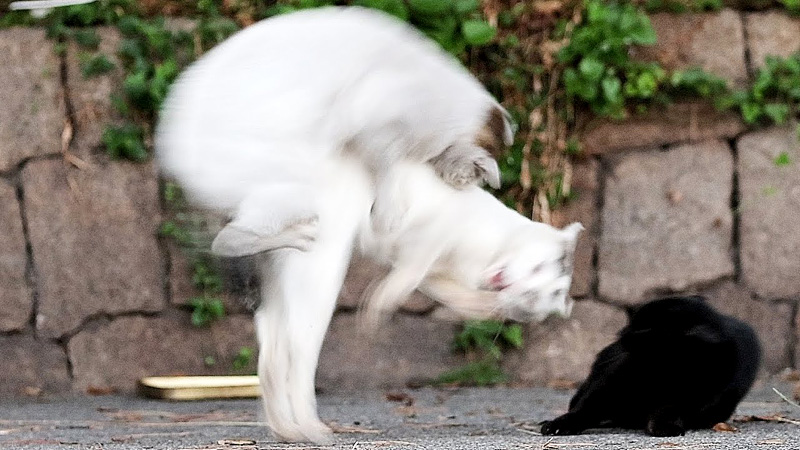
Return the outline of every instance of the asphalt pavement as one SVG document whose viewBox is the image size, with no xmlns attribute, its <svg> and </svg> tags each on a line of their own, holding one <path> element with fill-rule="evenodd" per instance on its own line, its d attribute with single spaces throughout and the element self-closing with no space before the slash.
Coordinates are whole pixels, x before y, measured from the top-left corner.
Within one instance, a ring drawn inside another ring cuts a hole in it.
<svg viewBox="0 0 800 450">
<path fill-rule="evenodd" d="M 334 445 L 280 444 L 259 424 L 259 402 L 255 400 L 172 402 L 117 395 L 40 399 L 20 399 L 0 402 L 0 449 L 202 449 L 246 450 L 265 449 L 443 449 L 494 449 L 581 450 L 604 449 L 668 450 L 699 449 L 800 449 L 800 409 L 781 399 L 771 388 L 776 387 L 782 392 L 791 392 L 791 385 L 779 382 L 766 382 L 757 387 L 740 406 L 734 419 L 728 422 L 736 431 L 695 430 L 682 437 L 654 438 L 639 432 L 619 430 L 592 430 L 579 436 L 549 437 L 540 435 L 538 423 L 564 412 L 573 391 L 542 388 L 433 388 L 372 391 L 353 394 L 322 393 L 319 397 L 321 417 L 336 430 Z"/>
</svg>

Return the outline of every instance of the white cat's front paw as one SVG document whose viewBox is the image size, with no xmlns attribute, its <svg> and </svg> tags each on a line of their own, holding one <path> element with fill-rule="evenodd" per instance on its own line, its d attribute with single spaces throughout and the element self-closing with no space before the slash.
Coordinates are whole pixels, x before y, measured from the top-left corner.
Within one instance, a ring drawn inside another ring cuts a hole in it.
<svg viewBox="0 0 800 450">
<path fill-rule="evenodd" d="M 310 218 L 297 221 L 281 230 L 275 231 L 266 229 L 260 230 L 247 228 L 235 222 L 226 225 L 217 235 L 212 243 L 211 250 L 215 255 L 225 257 L 242 257 L 282 248 L 294 248 L 304 251 L 310 250 L 317 238 L 318 232 L 318 218 L 315 216 Z"/>
<path fill-rule="evenodd" d="M 311 218 L 302 220 L 294 223 L 278 233 L 287 239 L 287 247 L 295 248 L 302 251 L 308 251 L 312 248 L 318 237 L 319 231 L 319 226 L 318 219 L 316 216 Z"/>
</svg>

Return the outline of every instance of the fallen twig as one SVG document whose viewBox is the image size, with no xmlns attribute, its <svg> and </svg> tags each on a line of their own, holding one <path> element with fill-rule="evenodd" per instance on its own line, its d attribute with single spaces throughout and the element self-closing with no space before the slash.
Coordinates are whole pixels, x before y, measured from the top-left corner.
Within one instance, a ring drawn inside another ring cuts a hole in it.
<svg viewBox="0 0 800 450">
<path fill-rule="evenodd" d="M 792 400 L 775 388 L 773 386 L 772 390 L 777 394 L 785 401 L 791 405 L 797 408 L 800 408 L 800 404 L 799 404 Z"/>
</svg>

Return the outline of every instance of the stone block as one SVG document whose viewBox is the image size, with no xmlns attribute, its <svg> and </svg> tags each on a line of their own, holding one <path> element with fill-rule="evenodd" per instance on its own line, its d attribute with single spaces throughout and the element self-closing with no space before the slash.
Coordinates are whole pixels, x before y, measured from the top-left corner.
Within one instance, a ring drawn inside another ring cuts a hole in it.
<svg viewBox="0 0 800 450">
<path fill-rule="evenodd" d="M 737 142 L 740 200 L 739 204 L 741 267 L 743 281 L 763 298 L 800 298 L 800 234 L 797 229 L 800 222 L 800 144 L 793 129 L 787 128 L 775 128 L 746 134 Z"/>
<path fill-rule="evenodd" d="M 627 324 L 627 316 L 621 309 L 591 300 L 581 300 L 576 303 L 570 318 L 550 318 L 540 324 L 528 325 L 525 336 L 525 346 L 523 350 L 509 355 L 506 364 L 516 379 L 526 384 L 545 385 L 556 380 L 563 381 L 580 382 L 588 376 L 592 364 L 598 352 L 615 340 L 619 330 Z"/>
<path fill-rule="evenodd" d="M 572 179 L 572 188 L 578 197 L 563 207 L 553 211 L 552 218 L 553 226 L 562 227 L 574 222 L 581 222 L 586 229 L 580 234 L 574 256 L 574 268 L 570 296 L 577 298 L 585 297 L 590 294 L 594 280 L 594 269 L 593 264 L 594 250 L 597 242 L 596 225 L 598 215 L 597 206 L 597 199 L 599 187 L 599 163 L 593 159 L 587 159 L 576 162 L 573 166 Z"/>
<path fill-rule="evenodd" d="M 82 170 L 70 168 L 62 160 L 44 160 L 27 164 L 21 174 L 23 184 L 25 211 L 28 223 L 39 299 L 36 327 L 40 336 L 57 337 L 75 331 L 89 316 L 136 311 L 159 311 L 165 306 L 164 263 L 156 236 L 160 220 L 157 183 L 153 164 L 92 161 L 92 167 Z"/>
<path fill-rule="evenodd" d="M 27 261 L 26 247 L 19 205 L 14 187 L 0 179 L 0 231 L 0 264 L 0 322 L 0 333 L 25 328 L 31 314 L 33 300 L 31 292 L 25 277 Z"/>
<path fill-rule="evenodd" d="M 410 315 L 397 315 L 373 336 L 362 334 L 355 313 L 338 313 L 334 317 L 324 343 L 317 374 L 317 385 L 323 389 L 338 390 L 357 390 L 380 387 L 401 387 L 410 381 L 429 380 L 462 362 L 452 351 L 451 344 L 456 330 L 454 325 Z"/>
<path fill-rule="evenodd" d="M 702 143 L 676 146 L 666 151 L 655 149 L 626 155 L 616 159 L 606 177 L 598 267 L 599 293 L 602 298 L 626 304 L 640 303 L 655 291 L 677 291 L 734 274 L 732 242 L 732 215 L 730 203 L 732 189 L 733 157 L 727 144 L 720 141 L 707 141 Z"/>
<path fill-rule="evenodd" d="M 616 120 L 600 118 L 591 119 L 581 131 L 582 148 L 589 154 L 602 154 L 626 149 L 655 147 L 670 144 L 694 142 L 715 139 L 728 139 L 736 136 L 746 129 L 738 114 L 731 112 L 719 112 L 711 104 L 702 102 L 686 102 L 651 108 L 643 114 L 635 114 L 625 120 Z"/>
<path fill-rule="evenodd" d="M 0 359 L 3 369 L 2 377 L 0 377 L 0 397 L 15 397 L 34 394 L 57 394 L 67 392 L 70 388 L 70 379 L 69 368 L 66 354 L 57 343 L 43 340 L 38 340 L 29 335 L 16 334 L 7 336 L 0 336 Z"/>
<path fill-rule="evenodd" d="M 168 247 L 170 262 L 170 289 L 171 293 L 170 297 L 173 304 L 183 306 L 189 306 L 192 299 L 203 294 L 194 284 L 192 278 L 194 273 L 190 263 L 189 256 L 185 250 L 171 242 Z M 215 296 L 223 301 L 227 313 L 247 313 L 250 311 L 247 306 L 249 301 L 258 301 L 258 298 L 250 299 L 245 299 L 243 294 L 234 293 L 229 290 L 222 290 L 224 291 Z M 258 295 L 254 292 L 247 295 Z M 225 276 L 220 273 L 220 276 Z"/>
<path fill-rule="evenodd" d="M 764 66 L 765 58 L 768 55 L 776 56 L 785 58 L 800 50 L 800 19 L 790 16 L 783 12 L 774 10 L 763 12 L 745 13 L 744 20 L 748 39 L 748 43 L 752 68 L 756 69 Z"/>
<path fill-rule="evenodd" d="M 187 314 L 177 313 L 158 317 L 125 317 L 102 323 L 93 324 L 71 338 L 68 347 L 73 369 L 75 389 L 83 391 L 90 387 L 130 392 L 135 390 L 137 380 L 145 376 L 170 375 L 192 375 L 246 373 L 254 373 L 257 356 L 257 348 L 252 320 L 245 316 L 231 316 L 215 321 L 209 327 L 193 327 Z M 248 366 L 238 371 L 233 370 L 232 363 L 242 347 L 248 347 L 254 351 Z"/>
<path fill-rule="evenodd" d="M 757 333 L 763 351 L 762 371 L 771 374 L 777 373 L 791 365 L 792 306 L 788 304 L 758 301 L 743 287 L 730 282 L 726 282 L 702 293 L 708 298 L 710 304 L 723 313 L 739 319 L 749 324 Z"/>
<path fill-rule="evenodd" d="M 47 39 L 43 29 L 13 27 L 0 31 L 0 106 L 0 172 L 11 170 L 27 157 L 58 153 L 61 149 L 60 139 L 66 118 L 66 112 L 62 94 L 59 59 L 54 52 L 54 43 Z"/>
<path fill-rule="evenodd" d="M 748 75 L 745 58 L 745 43 L 742 22 L 739 12 L 729 9 L 711 13 L 690 13 L 682 14 L 660 13 L 651 15 L 651 21 L 657 36 L 657 43 L 653 46 L 635 48 L 633 54 L 635 58 L 648 61 L 657 61 L 667 70 L 683 69 L 697 67 L 723 78 L 736 85 L 742 85 L 747 81 Z"/>
</svg>

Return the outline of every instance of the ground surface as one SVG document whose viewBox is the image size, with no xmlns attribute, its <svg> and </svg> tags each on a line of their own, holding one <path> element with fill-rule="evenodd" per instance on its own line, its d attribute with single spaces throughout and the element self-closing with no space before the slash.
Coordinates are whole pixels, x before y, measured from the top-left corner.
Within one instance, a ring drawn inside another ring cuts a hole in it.
<svg viewBox="0 0 800 450">
<path fill-rule="evenodd" d="M 790 391 L 784 383 L 765 383 L 757 388 L 740 406 L 736 420 L 730 422 L 738 431 L 699 431 L 675 438 L 652 438 L 641 433 L 616 430 L 598 430 L 583 435 L 551 438 L 538 435 L 538 422 L 563 412 L 572 392 L 552 389 L 432 389 L 390 391 L 392 399 L 387 399 L 387 392 L 374 391 L 352 395 L 321 394 L 320 413 L 337 431 L 335 444 L 325 447 L 276 443 L 258 423 L 257 400 L 213 401 L 176 403 L 121 396 L 83 397 L 63 399 L 6 401 L 0 404 L 0 449 L 88 449 L 259 449 L 552 449 L 582 450 L 601 449 L 800 449 L 800 409 L 781 400 L 771 389 L 774 385 L 784 392 Z M 753 414 L 770 420 L 744 420 Z"/>
</svg>

